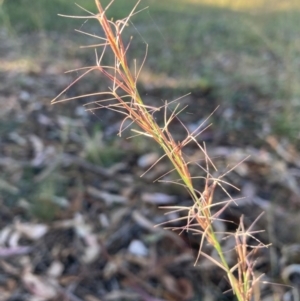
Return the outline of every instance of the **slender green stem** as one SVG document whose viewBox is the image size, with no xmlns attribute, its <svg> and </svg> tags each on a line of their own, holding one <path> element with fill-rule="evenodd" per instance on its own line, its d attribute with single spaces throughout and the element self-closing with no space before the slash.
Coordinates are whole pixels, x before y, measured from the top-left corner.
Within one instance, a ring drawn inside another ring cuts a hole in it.
<svg viewBox="0 0 300 301">
<path fill-rule="evenodd" d="M 205 237 L 217 252 L 221 263 L 217 263 L 226 271 L 228 277 L 233 291 L 239 301 L 249 301 L 247 294 L 250 290 L 249 286 L 250 284 L 247 273 L 241 269 L 238 271 L 243 271 L 242 276 L 244 282 L 242 285 L 240 278 L 237 279 L 230 268 L 223 253 L 222 247 L 216 236 L 212 223 L 213 219 L 209 206 L 213 197 L 213 193 L 209 196 L 207 201 L 204 196 L 199 196 L 193 185 L 193 182 L 189 172 L 187 163 L 181 154 L 181 144 L 174 141 L 167 128 L 168 122 L 163 129 L 159 126 L 151 113 L 144 104 L 142 99 L 136 86 L 136 80 L 127 64 L 126 51 L 121 38 L 121 31 L 117 22 L 114 24 L 106 18 L 105 13 L 101 5 L 100 0 L 95 0 L 97 6 L 100 14 L 94 16 L 100 23 L 105 33 L 107 42 L 116 57 L 115 74 L 111 74 L 104 68 L 99 68 L 109 79 L 113 81 L 114 85 L 123 90 L 132 100 L 133 108 L 123 101 L 121 96 L 114 90 L 112 94 L 116 97 L 128 112 L 128 117 L 130 118 L 144 130 L 147 135 L 152 137 L 160 146 L 168 157 L 180 177 L 198 209 L 199 218 L 198 222 L 204 233 Z M 127 19 L 123 20 L 124 27 L 131 15 L 131 13 Z M 203 195 L 209 192 L 206 187 Z"/>
</svg>

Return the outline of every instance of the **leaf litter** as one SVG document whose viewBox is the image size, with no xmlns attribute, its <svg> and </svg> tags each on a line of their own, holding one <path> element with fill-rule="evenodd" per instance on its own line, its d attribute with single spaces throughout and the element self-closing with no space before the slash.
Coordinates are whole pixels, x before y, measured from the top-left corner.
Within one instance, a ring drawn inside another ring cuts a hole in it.
<svg viewBox="0 0 300 301">
<path fill-rule="evenodd" d="M 117 114 L 100 111 L 95 114 L 82 114 L 82 103 L 71 102 L 66 106 L 49 106 L 50 100 L 71 81 L 71 75 L 61 73 L 71 67 L 82 67 L 84 63 L 71 58 L 62 64 L 53 59 L 54 54 L 49 53 L 49 57 L 34 59 L 34 64 L 29 63 L 16 68 L 10 63 L 8 53 L 8 62 L 1 70 L 1 152 L 0 245 L 0 300 L 72 300 L 76 301 L 119 300 L 192 300 L 199 298 L 219 301 L 228 287 L 217 267 L 204 257 L 200 257 L 199 264 L 194 266 L 201 238 L 190 231 L 181 231 L 181 235 L 154 225 L 174 220 L 172 227 L 179 229 L 185 226 L 181 210 L 165 216 L 158 206 L 173 204 L 184 207 L 192 202 L 184 190 L 169 183 L 176 181 L 172 173 L 165 174 L 171 169 L 163 159 L 143 177 L 139 177 L 161 157 L 158 149 L 149 149 L 148 142 L 141 136 L 137 140 L 114 137 L 120 127 L 121 122 Z M 262 241 L 272 241 L 274 251 L 261 250 L 258 257 L 258 269 L 265 273 L 268 281 L 273 282 L 274 274 L 281 278 L 282 283 L 299 287 L 293 275 L 299 272 L 299 233 L 290 229 L 299 229 L 300 185 L 299 150 L 280 138 L 258 132 L 250 133 L 260 142 L 258 147 L 250 147 L 242 144 L 232 147 L 223 131 L 212 126 L 204 135 L 209 153 L 220 170 L 225 170 L 251 155 L 224 178 L 228 181 L 241 188 L 240 192 L 231 190 L 234 199 L 245 198 L 236 204 L 232 202 L 214 225 L 222 232 L 233 232 L 238 228 L 240 215 L 245 213 L 245 225 L 250 226 L 262 209 L 267 213 L 252 230 L 267 229 L 266 233 L 259 236 Z M 108 146 L 124 151 L 120 157 L 111 158 L 96 148 L 92 149 L 99 161 L 91 162 L 87 154 L 86 139 L 94 131 L 102 133 L 104 149 Z M 191 95 L 185 100 L 191 107 L 196 100 L 201 108 L 195 108 L 196 120 L 192 114 L 184 116 L 190 128 L 198 128 L 199 119 L 204 120 L 211 112 L 210 106 L 203 107 L 212 96 L 205 94 L 200 97 Z M 94 79 L 72 88 L 70 96 L 82 94 L 82 90 L 102 89 Z M 267 286 L 265 300 L 273 296 L 292 294 L 288 287 L 280 288 Z M 190 160 L 200 162 L 204 159 L 195 146 L 189 145 L 187 152 Z M 144 87 L 150 100 L 160 102 L 155 85 L 148 84 Z M 233 242 L 231 237 L 223 239 L 229 262 L 231 261 Z M 220 189 L 215 198 L 220 201 L 229 199 Z M 152 182 L 164 174 L 165 183 L 160 184 Z M 202 249 L 214 259 L 214 255 L 205 244 Z M 175 132 L 182 136 L 181 124 L 175 125 Z M 101 158 L 112 161 L 107 167 Z M 237 110 L 232 116 L 244 113 Z M 234 131 L 229 135 L 234 136 L 240 134 Z M 201 177 L 202 170 L 195 170 Z"/>
</svg>

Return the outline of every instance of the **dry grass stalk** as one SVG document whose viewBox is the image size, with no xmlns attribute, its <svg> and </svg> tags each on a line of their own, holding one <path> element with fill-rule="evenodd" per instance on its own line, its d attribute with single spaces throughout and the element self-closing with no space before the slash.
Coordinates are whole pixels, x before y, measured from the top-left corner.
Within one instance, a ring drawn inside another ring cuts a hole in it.
<svg viewBox="0 0 300 301">
<path fill-rule="evenodd" d="M 88 109 L 92 111 L 96 109 L 107 108 L 119 112 L 125 116 L 119 134 L 123 131 L 123 123 L 128 119 L 140 127 L 141 131 L 134 131 L 138 134 L 154 139 L 164 151 L 164 157 L 168 157 L 194 202 L 194 205 L 188 208 L 176 207 L 169 208 L 175 210 L 187 210 L 186 220 L 188 225 L 182 230 L 189 230 L 202 234 L 198 259 L 200 255 L 209 259 L 217 266 L 224 270 L 227 275 L 233 292 L 239 301 L 251 301 L 254 285 L 260 280 L 255 278 L 253 270 L 254 266 L 252 256 L 256 249 L 262 246 L 261 242 L 250 251 L 247 242 L 247 237 L 254 237 L 249 228 L 246 232 L 242 218 L 235 234 L 236 242 L 237 263 L 234 267 L 229 266 L 223 253 L 221 245 L 217 238 L 213 223 L 233 200 L 227 192 L 223 185 L 232 185 L 221 179 L 231 170 L 216 179 L 209 172 L 209 165 L 216 169 L 206 150 L 205 145 L 198 143 L 197 138 L 202 131 L 201 126 L 191 132 L 182 124 L 187 133 L 186 138 L 179 143 L 174 140 L 169 130 L 169 126 L 174 119 L 179 120 L 178 115 L 183 111 L 178 104 L 168 117 L 170 102 L 160 107 L 154 107 L 145 105 L 137 89 L 137 81 L 144 61 L 140 69 L 133 74 L 129 67 L 126 55 L 131 44 L 125 45 L 122 39 L 122 33 L 133 15 L 140 1 L 134 7 L 129 16 L 122 20 L 118 20 L 114 22 L 107 19 L 106 12 L 113 1 L 104 9 L 99 0 L 95 0 L 98 10 L 98 15 L 88 12 L 89 16 L 74 18 L 94 19 L 98 20 L 106 36 L 100 38 L 102 43 L 93 47 L 103 46 L 103 50 L 100 57 L 96 54 L 96 65 L 89 67 L 78 69 L 84 71 L 75 81 L 58 95 L 51 103 L 55 103 L 90 96 L 107 96 L 109 98 L 92 103 L 95 107 Z M 61 100 L 59 98 L 63 93 L 82 78 L 92 71 L 99 71 L 111 81 L 112 85 L 109 91 L 74 97 Z M 206 162 L 206 168 L 201 167 L 206 173 L 205 186 L 202 192 L 196 190 L 193 185 L 193 179 L 189 171 L 189 163 L 184 159 L 183 148 L 191 142 L 196 143 L 205 156 Z M 213 202 L 215 188 L 220 186 L 229 197 L 229 201 L 217 204 L 222 208 L 214 214 L 211 209 L 216 206 Z M 217 252 L 219 259 L 217 260 L 201 251 L 205 239 Z M 114 55 L 115 61 L 113 66 L 105 66 L 101 64 L 104 54 L 109 48 Z M 164 109 L 164 127 L 159 126 L 154 117 L 154 113 Z M 198 229 L 193 226 L 196 221 Z"/>
</svg>

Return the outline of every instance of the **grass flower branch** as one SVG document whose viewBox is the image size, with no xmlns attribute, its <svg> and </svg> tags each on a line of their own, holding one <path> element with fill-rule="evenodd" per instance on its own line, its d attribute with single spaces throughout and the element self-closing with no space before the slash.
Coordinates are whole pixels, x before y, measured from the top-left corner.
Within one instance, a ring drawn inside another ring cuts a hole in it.
<svg viewBox="0 0 300 301">
<path fill-rule="evenodd" d="M 193 200 L 193 205 L 187 208 L 179 207 L 169 208 L 175 210 L 186 210 L 188 214 L 184 218 L 188 224 L 180 230 L 191 231 L 202 234 L 199 253 L 196 263 L 201 255 L 207 258 L 226 273 L 233 292 L 239 301 L 251 300 L 254 285 L 259 280 L 254 277 L 252 256 L 257 247 L 261 246 L 260 241 L 249 253 L 247 239 L 253 236 L 251 229 L 245 230 L 242 218 L 235 234 L 236 242 L 237 264 L 232 267 L 228 264 L 223 252 L 221 243 L 213 226 L 214 221 L 218 219 L 223 211 L 234 201 L 227 192 L 223 185 L 234 186 L 221 179 L 231 170 L 216 179 L 209 171 L 209 165 L 218 171 L 208 155 L 205 144 L 201 145 L 196 139 L 203 132 L 202 125 L 192 132 L 191 132 L 181 123 L 187 134 L 185 139 L 177 143 L 169 131 L 169 126 L 175 119 L 180 121 L 178 115 L 184 110 L 178 104 L 170 113 L 170 102 L 160 107 L 153 107 L 145 104 L 142 99 L 137 88 L 137 81 L 145 60 L 143 60 L 141 68 L 133 73 L 129 67 L 127 55 L 131 40 L 126 46 L 122 39 L 122 33 L 128 24 L 131 17 L 136 13 L 136 9 L 140 1 L 136 4 L 130 14 L 124 19 L 113 22 L 106 17 L 106 12 L 113 1 L 104 9 L 99 0 L 95 0 L 98 14 L 88 12 L 90 16 L 80 17 L 98 20 L 106 37 L 99 37 L 91 35 L 102 40 L 101 44 L 89 46 L 93 47 L 104 47 L 99 58 L 96 50 L 96 65 L 75 70 L 82 70 L 83 74 L 76 79 L 73 83 L 59 94 L 51 103 L 55 103 L 90 96 L 108 96 L 104 100 L 94 101 L 91 110 L 106 108 L 113 110 L 125 115 L 119 134 L 121 135 L 126 120 L 130 120 L 130 124 L 136 124 L 141 130 L 133 130 L 137 134 L 152 138 L 164 151 L 163 157 L 168 157 L 186 189 Z M 92 71 L 99 71 L 112 82 L 109 91 L 73 97 L 60 100 L 61 95 L 74 84 Z M 205 185 L 203 191 L 198 191 L 194 188 L 193 179 L 198 178 L 191 176 L 189 168 L 190 163 L 185 158 L 183 150 L 190 142 L 196 143 L 204 155 L 206 163 L 206 168 L 199 166 L 205 171 L 207 176 L 203 178 Z M 213 204 L 216 187 L 221 187 L 229 197 L 229 202 Z M 114 66 L 109 66 L 102 65 L 102 60 L 105 52 L 110 49 L 114 56 Z M 218 255 L 218 260 L 202 251 L 202 246 L 206 240 L 216 251 Z M 164 124 L 161 128 L 154 118 L 154 113 L 164 110 Z M 221 207 L 217 212 L 212 211 L 217 205 Z M 196 223 L 198 229 L 194 228 Z"/>
</svg>

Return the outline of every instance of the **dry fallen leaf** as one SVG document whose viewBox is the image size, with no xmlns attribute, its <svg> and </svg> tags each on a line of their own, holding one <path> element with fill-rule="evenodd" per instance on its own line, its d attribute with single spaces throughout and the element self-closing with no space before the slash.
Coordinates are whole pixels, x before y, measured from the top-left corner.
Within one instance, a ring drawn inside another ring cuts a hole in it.
<svg viewBox="0 0 300 301">
<path fill-rule="evenodd" d="M 171 204 L 176 202 L 176 196 L 169 195 L 162 193 L 143 193 L 141 196 L 142 201 L 153 204 L 158 205 L 162 205 Z"/>
<path fill-rule="evenodd" d="M 97 188 L 90 186 L 88 186 L 87 191 L 91 196 L 96 197 L 101 199 L 108 205 L 110 205 L 116 203 L 123 204 L 128 202 L 128 199 L 125 197 L 120 195 L 114 194 L 109 193 L 105 191 L 99 190 Z"/>
<path fill-rule="evenodd" d="M 142 241 L 138 240 L 132 240 L 130 244 L 129 243 L 128 251 L 132 254 L 139 256 L 147 256 L 148 254 L 148 249 Z"/>
<path fill-rule="evenodd" d="M 12 227 L 8 226 L 4 228 L 0 231 L 0 246 L 3 245 L 5 245 L 12 231 Z"/>
<path fill-rule="evenodd" d="M 194 294 L 192 285 L 188 279 L 182 278 L 177 279 L 169 274 L 166 274 L 161 277 L 161 280 L 167 290 L 172 296 L 177 298 L 173 300 L 182 300 L 182 301 L 186 300 L 190 300 L 193 296 Z"/>
<path fill-rule="evenodd" d="M 150 153 L 148 153 L 143 155 L 140 157 L 139 158 L 137 162 L 138 166 L 142 168 L 147 168 L 154 164 L 159 158 L 159 157 L 158 153 L 154 152 Z"/>
<path fill-rule="evenodd" d="M 18 247 L 2 248 L 0 246 L 0 258 L 4 258 L 19 255 L 23 255 L 28 253 L 33 249 L 30 247 L 25 247 L 27 246 L 22 247 L 20 246 L 16 246 Z"/>
<path fill-rule="evenodd" d="M 101 250 L 100 246 L 97 240 L 97 236 L 94 234 L 89 234 L 84 237 L 85 241 L 87 245 L 85 248 L 84 254 L 81 256 L 81 260 L 86 264 L 91 263 L 96 260 Z"/>
<path fill-rule="evenodd" d="M 48 231 L 49 227 L 48 226 L 44 224 L 40 224 L 26 223 L 16 222 L 15 227 L 16 231 L 25 236 L 26 236 L 26 238 L 33 240 L 37 240 L 44 236 Z"/>
<path fill-rule="evenodd" d="M 47 271 L 47 274 L 49 277 L 56 278 L 62 275 L 64 269 L 64 265 L 59 261 L 55 260 L 57 261 L 53 261 Z"/>
<path fill-rule="evenodd" d="M 33 274 L 29 272 L 25 272 L 22 277 L 22 280 L 24 285 L 29 292 L 35 296 L 40 298 L 40 300 L 44 300 L 46 301 L 51 299 L 57 297 L 58 293 L 57 289 L 56 289 L 54 284 L 49 281 L 49 279 L 40 277 Z"/>
</svg>

